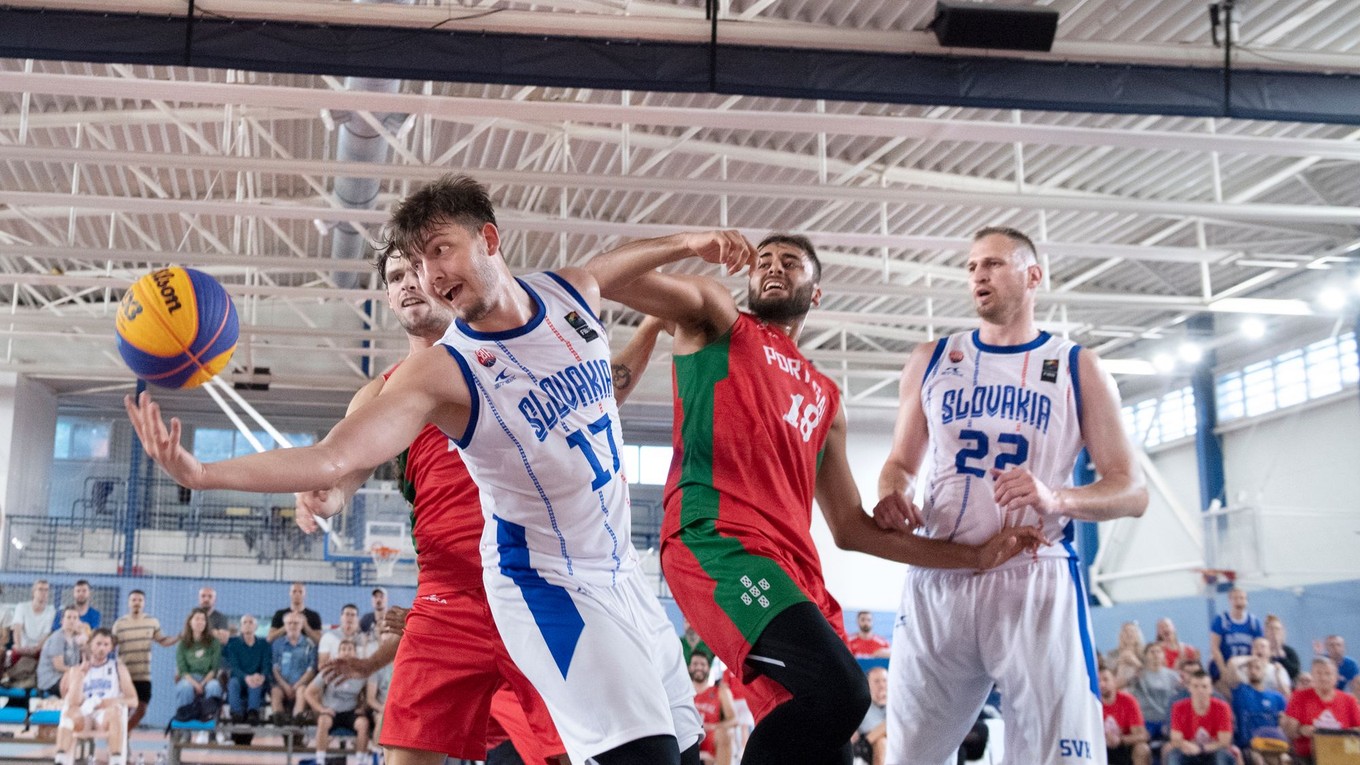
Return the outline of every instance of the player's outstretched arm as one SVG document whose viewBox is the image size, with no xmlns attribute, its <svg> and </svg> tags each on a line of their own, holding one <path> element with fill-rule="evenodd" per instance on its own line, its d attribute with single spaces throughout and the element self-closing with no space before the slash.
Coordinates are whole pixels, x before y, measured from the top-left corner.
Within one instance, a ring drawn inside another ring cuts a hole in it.
<svg viewBox="0 0 1360 765">
<path fill-rule="evenodd" d="M 181 424 L 175 417 L 167 428 L 158 406 L 145 392 L 137 402 L 125 397 L 125 408 L 147 452 L 179 484 L 191 489 L 221 488 L 264 493 L 308 491 L 331 488 L 355 471 L 372 469 L 402 452 L 428 420 L 455 433 L 466 427 L 469 401 L 467 386 L 454 361 L 441 346 L 413 355 L 389 380 L 381 395 L 341 421 L 323 440 L 314 446 L 273 451 L 202 465 L 180 444 Z"/>
<path fill-rule="evenodd" d="M 330 518 L 340 513 L 358 490 L 373 473 L 372 469 L 356 471 L 343 478 L 331 489 L 295 493 L 296 509 L 295 522 L 304 533 L 311 534 L 319 528 L 315 518 Z M 357 391 L 347 408 L 346 416 L 352 414 L 363 405 L 377 397 L 386 381 L 383 376 L 378 376 Z"/>
<path fill-rule="evenodd" d="M 838 410 L 823 449 L 823 456 L 817 475 L 816 498 L 838 547 L 908 564 L 940 568 L 963 568 L 981 570 L 993 567 L 1024 551 L 1033 549 L 1046 542 L 1037 529 L 1030 527 L 1008 528 L 983 545 L 973 546 L 924 538 L 900 529 L 882 529 L 865 513 L 849 466 L 845 448 L 847 425 L 844 410 Z"/>
<path fill-rule="evenodd" d="M 921 387 L 934 344 L 922 343 L 914 349 L 904 367 L 899 388 L 899 409 L 893 433 L 891 450 L 880 473 L 878 484 L 879 500 L 873 511 L 874 520 L 882 528 L 907 530 L 921 523 L 920 513 L 913 500 L 916 479 L 928 445 L 929 438 L 926 419 L 921 400 Z"/>
<path fill-rule="evenodd" d="M 1081 409 L 1078 413 L 1083 439 L 1099 478 L 1094 483 L 1080 487 L 1055 489 L 1041 484 L 1026 468 L 1018 467 L 1004 472 L 992 470 L 996 503 L 1009 513 L 1018 513 L 1030 508 L 1042 515 L 1055 514 L 1088 521 L 1103 521 L 1126 516 L 1139 517 L 1146 511 L 1148 496 L 1142 473 L 1135 460 L 1132 445 L 1124 429 L 1117 387 L 1112 377 L 1104 370 L 1094 352 L 1081 350 L 1078 361 L 1078 376 L 1082 383 Z"/>
</svg>

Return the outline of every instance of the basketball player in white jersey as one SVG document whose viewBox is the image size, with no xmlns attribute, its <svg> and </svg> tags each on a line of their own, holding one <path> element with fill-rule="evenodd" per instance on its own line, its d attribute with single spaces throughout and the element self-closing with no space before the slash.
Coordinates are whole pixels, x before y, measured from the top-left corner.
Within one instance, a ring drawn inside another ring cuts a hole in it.
<svg viewBox="0 0 1360 765">
<path fill-rule="evenodd" d="M 1117 388 L 1092 352 L 1037 329 L 1034 317 L 1035 295 L 1043 277 L 1032 241 L 1010 228 L 985 228 L 977 233 L 967 261 L 972 297 L 981 320 L 981 328 L 918 346 L 905 366 L 892 449 L 880 476 L 876 521 L 883 527 L 916 527 L 926 537 L 970 544 L 985 541 L 1006 525 L 1038 526 L 1051 544 L 977 575 L 920 567 L 908 569 L 892 645 L 887 762 L 891 765 L 942 765 L 955 762 L 957 750 L 995 682 L 1002 696 L 1006 763 L 1013 765 L 1104 763 L 1105 755 L 1098 678 L 1079 566 L 1072 544 L 1072 520 L 1098 521 L 1143 514 L 1148 498 L 1122 423 Z M 1100 478 L 1086 487 L 1070 487 L 1074 463 L 1085 446 Z"/>
<path fill-rule="evenodd" d="M 429 421 L 454 438 L 480 491 L 486 524 L 481 546 L 485 587 L 492 615 L 512 658 L 543 697 L 573 762 L 650 765 L 697 761 L 702 728 L 674 631 L 640 571 L 631 541 L 627 486 L 619 474 L 621 434 L 612 387 L 605 330 L 596 315 L 600 286 L 592 275 L 576 268 L 515 278 L 500 255 L 500 234 L 486 190 L 470 178 L 448 176 L 410 195 L 393 214 L 391 244 L 408 258 L 426 293 L 457 316 L 444 341 L 405 360 L 374 399 L 346 417 L 316 446 L 265 453 L 204 465 L 180 444 L 181 423 L 175 418 L 167 427 L 149 396 L 125 405 L 147 452 L 182 486 L 290 493 L 332 488 L 354 472 L 368 471 L 403 451 Z M 748 242 L 732 231 L 681 237 L 683 245 L 705 259 L 739 270 L 755 256 Z"/>
<path fill-rule="evenodd" d="M 58 765 L 72 765 L 75 735 L 87 729 L 108 732 L 109 765 L 125 765 L 128 708 L 137 706 L 138 701 L 135 687 L 126 666 L 118 659 L 110 656 L 116 642 L 107 627 L 93 630 L 86 647 L 88 659 L 69 671 L 66 702 L 58 725 L 55 761 Z"/>
</svg>

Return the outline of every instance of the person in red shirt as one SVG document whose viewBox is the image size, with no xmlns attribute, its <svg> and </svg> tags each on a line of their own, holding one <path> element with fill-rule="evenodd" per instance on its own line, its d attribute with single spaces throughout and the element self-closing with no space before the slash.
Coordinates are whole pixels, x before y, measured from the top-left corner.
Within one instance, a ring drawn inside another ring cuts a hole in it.
<svg viewBox="0 0 1360 765">
<path fill-rule="evenodd" d="M 855 658 L 888 658 L 891 652 L 889 641 L 873 632 L 873 614 L 868 611 L 860 611 L 857 615 L 858 632 L 848 638 L 847 645 Z"/>
<path fill-rule="evenodd" d="M 709 684 L 711 666 L 708 655 L 697 651 L 691 655 L 688 667 L 695 690 L 694 702 L 704 724 L 705 735 L 699 750 L 701 761 L 706 764 L 719 763 L 727 765 L 732 762 L 732 751 L 731 728 L 735 725 L 736 715 L 733 698 L 730 690 L 723 684 Z"/>
<path fill-rule="evenodd" d="M 1171 736 L 1163 758 L 1164 765 L 1234 765 L 1235 761 L 1232 751 L 1233 719 L 1231 708 L 1226 702 L 1213 697 L 1213 685 L 1209 674 L 1200 669 L 1189 676 L 1187 685 L 1191 698 L 1176 702 L 1171 709 Z"/>
<path fill-rule="evenodd" d="M 1188 659 L 1200 659 L 1200 652 L 1193 646 L 1179 642 L 1175 625 L 1170 618 L 1162 618 L 1156 624 L 1156 641 L 1162 648 L 1165 656 L 1166 666 L 1173 669 L 1177 668 L 1177 663 L 1183 655 Z"/>
<path fill-rule="evenodd" d="M 1108 668 L 1102 668 L 1099 673 L 1099 685 L 1101 696 L 1108 760 L 1109 765 L 1151 765 L 1150 737 L 1138 702 L 1131 694 L 1118 690 L 1113 672 Z"/>
<path fill-rule="evenodd" d="M 1312 740 L 1317 730 L 1360 730 L 1360 702 L 1353 696 L 1336 688 L 1338 676 L 1336 665 L 1327 657 L 1317 657 L 1312 664 L 1313 687 L 1297 689 L 1291 696 L 1281 719 L 1281 726 L 1289 738 L 1293 740 L 1293 752 L 1302 758 L 1311 758 L 1313 750 Z"/>
</svg>

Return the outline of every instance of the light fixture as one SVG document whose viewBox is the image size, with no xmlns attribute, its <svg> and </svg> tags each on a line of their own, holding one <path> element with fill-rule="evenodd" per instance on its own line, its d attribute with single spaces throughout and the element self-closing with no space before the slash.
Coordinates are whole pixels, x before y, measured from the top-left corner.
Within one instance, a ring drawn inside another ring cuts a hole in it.
<svg viewBox="0 0 1360 765">
<path fill-rule="evenodd" d="M 1325 309 L 1331 311 L 1338 311 L 1344 308 L 1346 303 L 1347 297 L 1344 291 L 1334 286 L 1330 286 L 1323 289 L 1318 296 L 1318 302 Z"/>
<path fill-rule="evenodd" d="M 1157 371 L 1167 375 L 1176 369 L 1176 362 L 1174 357 L 1167 353 L 1158 353 L 1152 359 L 1152 364 Z"/>
<path fill-rule="evenodd" d="M 1265 324 L 1261 319 L 1254 317 L 1247 317 L 1241 322 L 1240 329 L 1242 335 L 1251 340 L 1258 340 L 1264 337 L 1266 330 Z"/>
<path fill-rule="evenodd" d="M 1196 343 L 1187 341 L 1180 344 L 1177 350 L 1178 357 L 1183 361 L 1189 364 L 1198 364 L 1203 358 L 1203 349 Z"/>
<path fill-rule="evenodd" d="M 1352 290 L 1355 294 L 1360 294 L 1360 272 L 1357 272 L 1352 278 L 1351 282 Z"/>
<path fill-rule="evenodd" d="M 17 537 L 11 537 L 11 545 L 18 551 L 22 551 L 25 547 L 24 542 Z"/>
</svg>

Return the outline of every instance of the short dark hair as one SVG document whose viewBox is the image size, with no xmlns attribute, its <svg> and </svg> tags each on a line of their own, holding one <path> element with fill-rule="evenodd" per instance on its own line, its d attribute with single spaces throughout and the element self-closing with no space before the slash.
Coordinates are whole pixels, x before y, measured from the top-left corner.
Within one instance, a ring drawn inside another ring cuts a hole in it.
<svg viewBox="0 0 1360 765">
<path fill-rule="evenodd" d="M 496 224 L 494 207 L 486 187 L 468 175 L 448 174 L 428 184 L 409 195 L 397 205 L 389 220 L 384 250 L 390 258 L 394 250 L 401 253 L 418 252 L 428 240 L 437 226 L 452 224 L 461 225 L 476 233 L 487 223 Z"/>
<path fill-rule="evenodd" d="M 1016 228 L 1004 226 L 988 226 L 978 230 L 973 237 L 974 243 L 988 236 L 997 235 L 1005 237 L 1028 250 L 1029 254 L 1037 261 L 1038 251 L 1031 238 Z"/>
<path fill-rule="evenodd" d="M 1202 668 L 1188 672 L 1190 680 L 1195 680 L 1203 678 L 1206 679 L 1210 679 L 1210 675 Z"/>
<path fill-rule="evenodd" d="M 356 614 L 359 610 L 356 604 L 351 603 L 347 603 L 342 606 L 341 610 L 342 614 L 346 609 L 352 609 L 356 611 Z"/>
<path fill-rule="evenodd" d="M 136 594 L 145 597 L 145 593 L 139 589 L 133 589 L 127 594 L 130 596 Z"/>
<path fill-rule="evenodd" d="M 79 579 L 74 583 L 73 587 L 79 586 L 83 585 L 89 587 L 91 583 L 85 579 Z"/>
<path fill-rule="evenodd" d="M 117 646 L 118 641 L 116 637 L 109 628 L 100 627 L 93 630 L 89 637 L 90 641 L 99 636 L 107 636 L 110 640 L 113 646 Z"/>
<path fill-rule="evenodd" d="M 757 246 L 757 251 L 771 244 L 782 244 L 794 247 L 803 251 L 808 258 L 812 265 L 813 283 L 820 282 L 822 267 L 814 246 L 808 238 L 804 235 L 781 232 L 776 232 L 764 237 Z"/>
<path fill-rule="evenodd" d="M 80 616 L 80 610 L 78 606 L 72 605 L 68 605 L 62 609 L 63 618 L 66 612 L 72 612 Z"/>
<path fill-rule="evenodd" d="M 371 595 L 375 595 L 381 593 L 385 595 L 388 593 L 383 587 L 377 587 L 372 590 Z"/>
</svg>

